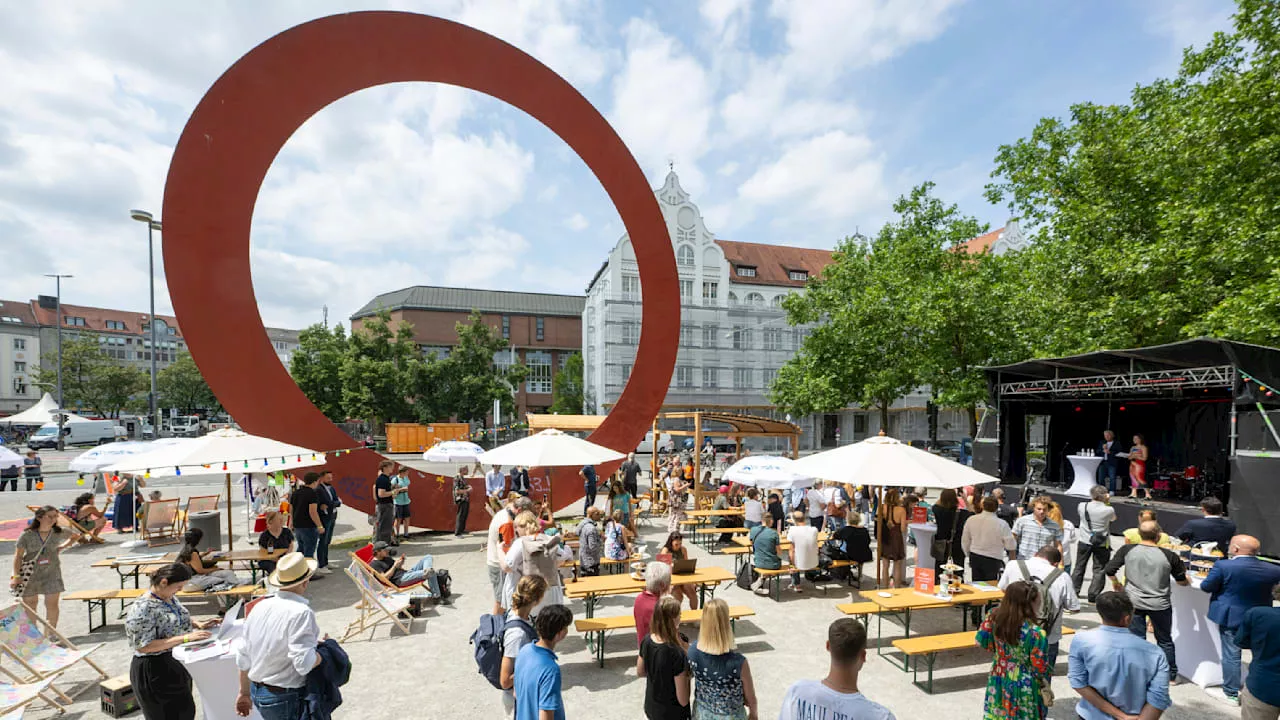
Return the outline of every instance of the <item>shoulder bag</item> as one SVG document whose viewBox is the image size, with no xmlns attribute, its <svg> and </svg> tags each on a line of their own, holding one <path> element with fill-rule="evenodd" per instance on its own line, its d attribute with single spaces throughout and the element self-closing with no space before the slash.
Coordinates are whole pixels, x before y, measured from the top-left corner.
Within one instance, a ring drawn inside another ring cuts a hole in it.
<svg viewBox="0 0 1280 720">
<path fill-rule="evenodd" d="M 15 597 L 22 597 L 26 586 L 34 573 L 38 560 L 48 543 L 52 538 L 54 534 L 51 529 L 49 536 L 45 538 L 36 554 L 29 560 L 24 560 L 21 565 L 18 576 L 18 583 L 11 590 L 11 594 Z"/>
<path fill-rule="evenodd" d="M 1093 531 L 1093 525 L 1089 517 L 1088 507 L 1089 503 L 1087 500 L 1084 504 L 1084 509 L 1085 521 L 1091 532 L 1089 536 L 1089 545 L 1096 547 L 1103 547 L 1107 545 L 1109 541 L 1109 533 L 1106 531 Z"/>
</svg>

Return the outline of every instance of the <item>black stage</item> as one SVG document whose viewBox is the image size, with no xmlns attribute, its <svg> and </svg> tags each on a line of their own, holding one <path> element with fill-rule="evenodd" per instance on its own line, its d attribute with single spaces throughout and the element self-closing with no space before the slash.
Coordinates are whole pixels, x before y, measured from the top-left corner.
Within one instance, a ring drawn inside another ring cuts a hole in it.
<svg viewBox="0 0 1280 720">
<path fill-rule="evenodd" d="M 1201 516 L 1198 505 L 1174 501 L 1130 499 L 1126 496 L 1120 497 L 1113 496 L 1111 503 L 1117 516 L 1112 525 L 1114 534 L 1118 535 L 1125 529 L 1136 527 L 1139 510 L 1152 509 L 1157 512 L 1157 521 L 1165 532 L 1172 534 L 1187 521 Z M 1042 494 L 1051 497 L 1061 508 L 1065 520 L 1070 520 L 1077 528 L 1081 524 L 1078 515 L 1078 505 L 1088 499 L 1066 495 L 1063 488 L 1030 485 L 1028 492 L 1028 499 Z M 1017 503 L 1025 486 L 1014 486 L 1004 485 L 1006 499 Z"/>
</svg>

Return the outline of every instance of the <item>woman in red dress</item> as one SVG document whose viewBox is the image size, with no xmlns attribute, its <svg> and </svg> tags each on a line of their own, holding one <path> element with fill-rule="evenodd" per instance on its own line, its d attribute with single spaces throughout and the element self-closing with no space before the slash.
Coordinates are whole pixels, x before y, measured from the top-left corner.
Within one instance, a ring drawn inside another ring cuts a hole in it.
<svg viewBox="0 0 1280 720">
<path fill-rule="evenodd" d="M 1150 488 L 1146 481 L 1145 475 L 1148 456 L 1148 449 L 1141 434 L 1133 436 L 1134 445 L 1130 451 L 1129 462 L 1129 472 L 1131 483 L 1131 493 L 1130 498 L 1138 498 L 1138 488 L 1144 489 L 1146 499 L 1152 499 Z"/>
</svg>

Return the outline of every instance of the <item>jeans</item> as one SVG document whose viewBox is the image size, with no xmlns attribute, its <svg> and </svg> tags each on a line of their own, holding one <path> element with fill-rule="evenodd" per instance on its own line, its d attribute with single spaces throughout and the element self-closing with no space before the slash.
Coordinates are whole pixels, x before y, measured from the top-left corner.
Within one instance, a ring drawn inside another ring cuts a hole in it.
<svg viewBox="0 0 1280 720">
<path fill-rule="evenodd" d="M 1241 650 L 1236 641 L 1235 636 L 1238 629 L 1230 629 L 1224 626 L 1219 626 L 1222 652 L 1223 692 L 1229 697 L 1238 697 L 1241 689 Z"/>
<path fill-rule="evenodd" d="M 1171 636 L 1172 616 L 1172 609 L 1154 610 L 1139 609 L 1135 607 L 1129 628 L 1130 632 L 1145 639 L 1146 633 L 1147 620 L 1149 619 L 1153 627 L 1156 643 L 1166 656 L 1170 672 L 1169 679 L 1171 683 L 1178 675 L 1176 660 L 1175 647 Z"/>
<path fill-rule="evenodd" d="M 823 528 L 825 523 L 825 517 L 821 516 L 816 517 L 809 517 L 809 522 L 812 527 L 817 528 L 820 532 Z"/>
<path fill-rule="evenodd" d="M 312 558 L 316 558 L 316 551 L 320 536 L 317 528 L 311 527 L 294 527 L 294 534 L 298 542 L 298 549 L 305 557 Z"/>
<path fill-rule="evenodd" d="M 827 528 L 830 532 L 834 532 L 846 526 L 846 519 L 842 517 L 827 516 Z"/>
<path fill-rule="evenodd" d="M 253 704 L 265 720 L 297 720 L 301 715 L 304 703 L 305 687 L 289 689 L 280 692 L 274 691 L 256 682 L 251 684 L 250 695 Z"/>
<path fill-rule="evenodd" d="M 584 508 L 584 516 L 589 508 L 595 504 L 597 496 L 597 488 L 593 486 L 587 486 L 583 488 L 585 493 Z"/>
<path fill-rule="evenodd" d="M 1093 560 L 1093 572 L 1087 596 L 1089 602 L 1094 603 L 1099 595 L 1103 590 L 1106 577 L 1103 571 L 1111 556 L 1111 548 L 1104 546 L 1096 546 L 1086 542 L 1078 542 L 1077 547 L 1076 565 L 1072 573 L 1072 579 L 1075 592 L 1079 594 L 1083 585 L 1085 569 L 1091 556 Z"/>
<path fill-rule="evenodd" d="M 330 544 L 331 543 L 336 523 L 336 511 L 322 516 L 325 530 L 324 534 L 320 536 L 316 552 L 316 557 L 319 567 L 327 567 L 329 563 L 329 557 L 328 553 Z"/>
<path fill-rule="evenodd" d="M 1103 484 L 1113 493 L 1117 493 L 1121 490 L 1118 478 L 1116 465 L 1103 462 L 1100 466 L 1098 471 Z"/>
<path fill-rule="evenodd" d="M 397 584 L 403 587 L 419 582 L 425 578 L 433 595 L 438 597 L 440 593 L 437 579 L 433 567 L 433 556 L 427 554 L 397 578 Z"/>
<path fill-rule="evenodd" d="M 460 536 L 464 534 L 469 512 L 469 500 L 464 500 L 457 503 L 456 515 L 455 534 Z"/>
<path fill-rule="evenodd" d="M 744 524 L 744 528 L 750 529 L 761 525 L 761 522 L 746 520 L 745 519 Z"/>
</svg>

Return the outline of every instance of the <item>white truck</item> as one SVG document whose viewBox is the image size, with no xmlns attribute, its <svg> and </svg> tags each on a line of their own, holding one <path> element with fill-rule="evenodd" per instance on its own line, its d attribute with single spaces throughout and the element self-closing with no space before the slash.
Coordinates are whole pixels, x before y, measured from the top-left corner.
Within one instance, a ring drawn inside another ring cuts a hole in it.
<svg viewBox="0 0 1280 720">
<path fill-rule="evenodd" d="M 170 422 L 170 429 L 174 437 L 184 437 L 193 438 L 198 437 L 203 433 L 204 427 L 200 418 L 198 415 L 189 415 L 187 416 L 180 416 L 172 418 Z"/>
<path fill-rule="evenodd" d="M 123 427 L 116 425 L 114 420 L 93 420 L 77 418 L 64 424 L 62 430 L 64 446 L 81 445 L 99 445 L 126 439 L 126 433 Z M 53 448 L 58 445 L 58 423 L 52 422 L 42 426 L 28 438 L 27 444 L 30 449 Z"/>
</svg>

